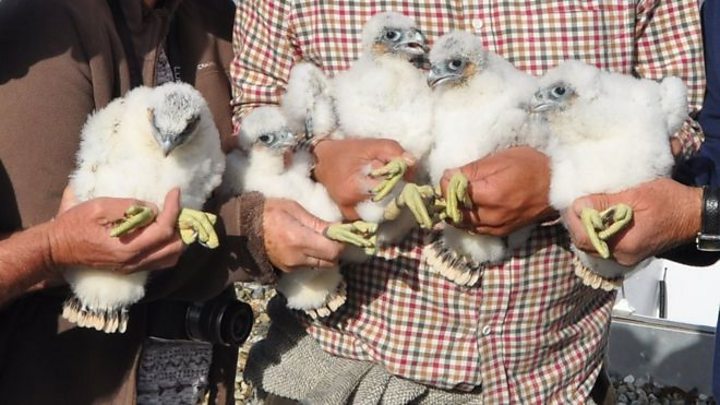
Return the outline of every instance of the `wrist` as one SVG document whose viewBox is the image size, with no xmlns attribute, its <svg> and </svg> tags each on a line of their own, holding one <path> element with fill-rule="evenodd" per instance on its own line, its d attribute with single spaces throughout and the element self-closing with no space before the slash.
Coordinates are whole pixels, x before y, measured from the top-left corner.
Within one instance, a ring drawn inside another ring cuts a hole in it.
<svg viewBox="0 0 720 405">
<path fill-rule="evenodd" d="M 57 273 L 57 268 L 64 265 L 67 265 L 63 252 L 65 251 L 62 241 L 61 235 L 59 235 L 57 223 L 54 220 L 44 225 L 39 229 L 42 233 L 41 238 L 44 244 L 42 250 L 44 266 L 47 271 L 51 273 Z"/>
<path fill-rule="evenodd" d="M 696 246 L 698 250 L 705 251 L 720 251 L 720 189 L 712 187 L 703 187 L 702 189 L 698 189 L 701 194 L 699 200 L 700 202 L 699 207 L 688 212 L 695 212 L 699 219 L 698 224 L 695 228 L 696 234 Z"/>
</svg>

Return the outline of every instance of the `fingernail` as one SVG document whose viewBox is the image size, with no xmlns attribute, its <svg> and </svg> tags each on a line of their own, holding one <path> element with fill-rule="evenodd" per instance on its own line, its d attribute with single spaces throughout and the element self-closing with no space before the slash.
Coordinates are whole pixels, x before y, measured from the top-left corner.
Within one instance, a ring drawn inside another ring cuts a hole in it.
<svg viewBox="0 0 720 405">
<path fill-rule="evenodd" d="M 402 157 L 406 162 L 409 165 L 414 165 L 417 161 L 416 157 L 410 153 L 408 152 L 404 152 L 406 153 L 403 153 Z"/>
</svg>

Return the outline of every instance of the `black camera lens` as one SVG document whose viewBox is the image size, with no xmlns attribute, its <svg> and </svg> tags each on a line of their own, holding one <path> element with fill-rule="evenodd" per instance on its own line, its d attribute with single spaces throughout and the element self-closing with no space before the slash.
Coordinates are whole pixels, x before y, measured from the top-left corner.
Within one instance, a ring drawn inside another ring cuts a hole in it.
<svg viewBox="0 0 720 405">
<path fill-rule="evenodd" d="M 187 309 L 185 321 L 187 335 L 190 339 L 209 342 L 231 346 L 241 346 L 248 337 L 252 328 L 254 320 L 252 309 L 247 303 L 236 300 L 215 300 L 190 305 Z"/>
</svg>

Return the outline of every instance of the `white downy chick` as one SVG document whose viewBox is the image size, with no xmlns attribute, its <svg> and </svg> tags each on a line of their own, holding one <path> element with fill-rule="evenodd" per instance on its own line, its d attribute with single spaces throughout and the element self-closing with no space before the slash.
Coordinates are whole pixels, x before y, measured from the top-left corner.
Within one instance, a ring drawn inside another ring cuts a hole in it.
<svg viewBox="0 0 720 405">
<path fill-rule="evenodd" d="M 431 128 L 432 120 L 432 94 L 426 83 L 425 73 L 417 66 L 426 60 L 427 49 L 426 38 L 411 18 L 396 12 L 385 12 L 374 15 L 365 25 L 362 32 L 362 54 L 348 70 L 339 73 L 332 82 L 340 136 L 352 138 L 383 138 L 395 140 L 421 164 L 432 144 Z M 360 203 L 356 208 L 361 218 L 366 221 L 381 223 L 378 233 L 379 242 L 398 242 L 416 225 L 413 215 L 406 210 L 401 211 L 400 216 L 385 224 L 385 209 L 404 188 L 405 182 L 399 181 L 389 195 L 377 202 L 370 200 Z M 418 177 L 422 177 L 421 170 L 417 170 Z"/>
<path fill-rule="evenodd" d="M 138 87 L 90 116 L 82 129 L 80 147 L 77 153 L 77 168 L 70 176 L 70 184 L 78 201 L 82 202 L 96 197 L 126 197 L 152 202 L 161 208 L 167 192 L 176 187 L 181 189 L 181 207 L 200 210 L 210 194 L 220 183 L 226 160 L 220 145 L 220 138 L 211 113 L 201 94 L 190 85 L 172 82 L 154 88 Z M 91 327 L 108 332 L 125 332 L 128 320 L 128 308 L 144 296 L 148 271 L 125 275 L 89 268 L 70 268 L 64 273 L 75 295 L 64 304 L 63 317 L 84 327 Z"/>
<path fill-rule="evenodd" d="M 269 198 L 283 198 L 296 201 L 310 213 L 328 222 L 339 222 L 343 219 L 340 211 L 323 186 L 310 178 L 311 158 L 304 150 L 296 150 L 298 141 L 291 131 L 281 109 L 272 105 L 255 109 L 243 119 L 239 141 L 247 156 L 240 150 L 236 150 L 229 154 L 223 188 L 236 194 L 243 190 L 260 192 Z M 282 274 L 276 287 L 287 299 L 287 306 L 292 309 L 303 310 L 313 317 L 326 316 L 341 306 L 345 301 L 345 284 L 338 267 L 325 269 L 318 269 L 309 267 Z"/>
<path fill-rule="evenodd" d="M 468 32 L 456 31 L 445 34 L 438 39 L 430 52 L 431 71 L 427 81 L 433 89 L 435 98 L 433 135 L 435 142 L 428 159 L 430 177 L 434 185 L 439 184 L 445 170 L 459 167 L 513 145 L 525 145 L 536 146 L 537 141 L 529 137 L 527 102 L 537 89 L 537 80 L 532 76 L 517 69 L 509 62 L 484 48 L 479 38 Z M 448 224 L 443 228 L 443 236 L 427 252 L 426 257 L 433 270 L 462 285 L 472 285 L 478 282 L 481 264 L 501 262 L 509 250 L 522 244 L 529 236 L 532 226 L 516 231 L 508 237 L 508 247 L 502 237 L 472 234 Z"/>
<path fill-rule="evenodd" d="M 335 103 L 331 78 L 327 77 L 321 69 L 310 63 L 305 62 L 295 65 L 291 70 L 286 91 L 282 98 L 281 108 L 290 129 L 295 135 L 304 134 L 305 139 L 312 138 L 334 137 L 337 129 L 337 115 L 335 111 Z"/>
<path fill-rule="evenodd" d="M 560 211 L 566 210 L 576 198 L 593 193 L 614 193 L 660 177 L 669 175 L 674 162 L 669 139 L 682 125 L 688 114 L 686 86 L 679 78 L 669 77 L 660 82 L 604 71 L 579 61 L 567 61 L 548 71 L 540 80 L 541 87 L 531 102 L 531 110 L 541 116 L 550 133 L 547 153 L 551 159 L 550 204 Z M 613 261 L 594 257 L 576 249 L 580 261 L 601 279 L 581 269 L 578 274 L 588 283 L 608 289 L 615 288 L 615 283 L 607 283 L 603 280 L 616 280 L 632 270 Z"/>
<path fill-rule="evenodd" d="M 537 140 L 529 136 L 527 102 L 537 89 L 537 80 L 532 76 L 518 70 L 509 62 L 484 48 L 479 38 L 468 32 L 454 31 L 444 35 L 437 40 L 430 53 L 431 71 L 428 76 L 428 83 L 433 87 L 435 100 L 433 137 L 435 141 L 428 160 L 430 175 L 433 184 L 438 185 L 445 171 L 465 165 L 502 149 L 521 144 L 537 147 Z M 426 251 L 426 258 L 433 270 L 462 285 L 472 285 L 478 282 L 481 264 L 503 261 L 509 248 L 501 237 L 473 234 L 446 223 L 441 239 Z M 511 249 L 523 243 L 528 237 L 532 227 L 526 227 L 510 235 L 508 243 Z"/>
</svg>

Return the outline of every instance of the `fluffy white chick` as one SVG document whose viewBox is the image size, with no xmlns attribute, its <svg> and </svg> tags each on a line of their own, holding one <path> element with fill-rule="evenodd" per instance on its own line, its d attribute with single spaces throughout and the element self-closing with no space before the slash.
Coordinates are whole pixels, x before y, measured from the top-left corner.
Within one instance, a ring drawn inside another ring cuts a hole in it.
<svg viewBox="0 0 720 405">
<path fill-rule="evenodd" d="M 437 40 L 430 53 L 431 71 L 428 76 L 428 82 L 433 88 L 435 97 L 433 134 L 435 142 L 428 159 L 430 175 L 433 184 L 438 185 L 445 170 L 459 167 L 504 148 L 519 144 L 529 144 L 536 147 L 526 131 L 528 121 L 527 102 L 537 89 L 537 79 L 516 69 L 511 63 L 484 48 L 479 38 L 470 33 L 455 30 L 444 35 Z M 426 251 L 426 259 L 433 270 L 461 285 L 472 285 L 478 282 L 481 264 L 501 261 L 505 257 L 507 249 L 505 241 L 498 237 L 474 234 L 447 224 L 442 231 L 442 237 Z M 460 176 L 455 176 L 448 191 L 447 210 L 452 223 L 461 221 L 461 213 L 457 208 L 458 202 L 471 205 L 467 194 L 467 180 Z M 508 238 L 512 248 L 527 240 L 531 226 L 516 232 Z"/>
<path fill-rule="evenodd" d="M 339 128 L 342 136 L 356 138 L 383 138 L 395 140 L 407 151 L 420 161 L 427 155 L 432 143 L 431 129 L 432 119 L 432 94 L 426 83 L 425 73 L 416 66 L 426 60 L 427 49 L 426 38 L 411 18 L 396 12 L 385 12 L 374 15 L 365 25 L 362 32 L 362 54 L 348 70 L 339 73 L 332 82 Z M 401 238 L 415 226 L 414 216 L 406 210 L 393 210 L 393 215 L 387 216 L 384 208 L 398 200 L 404 206 L 406 201 L 419 200 L 420 196 L 415 187 L 406 188 L 401 179 L 407 166 L 403 159 L 399 159 L 370 174 L 377 177 L 383 176 L 387 179 L 374 190 L 375 195 L 371 200 L 361 203 L 356 207 L 360 217 L 367 221 L 374 222 L 393 221 L 388 224 L 381 224 L 378 236 L 379 241 L 394 242 Z M 430 219 L 417 217 L 424 227 L 431 227 Z M 401 194 L 399 190 L 412 194 L 415 198 Z"/>
<path fill-rule="evenodd" d="M 297 202 L 312 214 L 328 222 L 339 222 L 343 219 L 339 209 L 322 185 L 310 179 L 311 157 L 304 151 L 295 149 L 298 141 L 289 128 L 286 120 L 279 107 L 269 106 L 256 108 L 243 120 L 239 141 L 242 148 L 249 153 L 245 156 L 241 150 L 233 151 L 228 157 L 228 168 L 224 180 L 224 188 L 236 193 L 242 190 L 262 192 L 266 197 L 291 199 Z M 312 317 L 327 316 L 345 303 L 345 284 L 338 267 L 327 269 L 320 269 L 308 267 L 282 274 L 276 287 L 286 298 L 288 308 L 303 310 Z M 356 224 L 333 224 L 328 229 L 326 236 L 346 242 L 363 244 L 358 235 L 366 230 L 354 232 Z"/>
<path fill-rule="evenodd" d="M 291 70 L 286 90 L 281 103 L 281 108 L 290 129 L 295 134 L 304 134 L 304 139 L 318 138 L 333 136 L 337 128 L 337 115 L 335 111 L 335 103 L 331 78 L 327 77 L 321 69 L 309 62 L 296 64 Z"/>
<path fill-rule="evenodd" d="M 552 174 L 550 192 L 550 203 L 560 211 L 567 209 L 576 198 L 592 193 L 617 192 L 650 180 L 669 175 L 674 162 L 671 152 L 669 139 L 681 126 L 688 114 L 686 88 L 681 79 L 669 77 L 659 82 L 601 70 L 591 65 L 572 60 L 567 61 L 548 71 L 540 80 L 541 87 L 532 100 L 530 109 L 541 116 L 550 133 L 547 153 L 551 159 Z M 587 231 L 601 255 L 608 258 L 610 253 L 604 241 L 630 222 L 632 213 L 629 206 L 621 205 L 601 214 L 587 208 L 582 215 Z M 614 283 L 605 281 L 617 279 L 632 270 L 613 261 L 591 256 L 578 250 L 578 258 L 592 272 L 588 272 L 580 265 L 578 273 L 586 283 L 608 289 L 615 287 Z"/>
<path fill-rule="evenodd" d="M 225 159 L 220 144 L 220 138 L 209 109 L 201 94 L 188 84 L 168 83 L 155 88 L 139 87 L 112 102 L 89 117 L 82 130 L 76 170 L 71 174 L 70 185 L 78 201 L 84 201 L 96 197 L 130 197 L 154 203 L 161 207 L 167 192 L 176 187 L 180 187 L 182 212 L 178 224 L 187 219 L 194 221 L 191 209 L 199 210 L 221 180 Z M 128 319 L 128 307 L 142 298 L 149 273 L 145 272 L 124 275 L 88 268 L 69 268 L 64 273 L 75 295 L 64 304 L 63 317 L 84 327 L 90 327 L 107 332 L 125 332 Z M 139 212 L 138 218 L 148 212 Z"/>
</svg>

